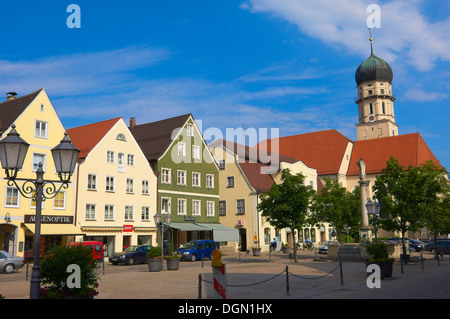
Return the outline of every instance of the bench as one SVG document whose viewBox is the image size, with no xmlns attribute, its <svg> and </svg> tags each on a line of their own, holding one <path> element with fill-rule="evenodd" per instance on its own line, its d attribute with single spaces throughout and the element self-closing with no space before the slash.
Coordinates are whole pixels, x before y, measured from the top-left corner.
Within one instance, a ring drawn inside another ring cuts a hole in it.
<svg viewBox="0 0 450 319">
<path fill-rule="evenodd" d="M 340 247 L 338 253 L 338 258 L 341 260 L 346 260 L 361 261 L 361 248 L 359 247 Z"/>
</svg>

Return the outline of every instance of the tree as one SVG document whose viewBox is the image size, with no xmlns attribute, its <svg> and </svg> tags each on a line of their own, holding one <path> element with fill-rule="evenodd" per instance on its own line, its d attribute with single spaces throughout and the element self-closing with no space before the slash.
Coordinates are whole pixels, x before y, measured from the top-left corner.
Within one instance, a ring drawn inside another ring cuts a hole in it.
<svg viewBox="0 0 450 319">
<path fill-rule="evenodd" d="M 419 167 L 414 167 L 410 166 L 406 169 L 400 165 L 398 160 L 391 156 L 386 164 L 386 168 L 382 170 L 382 174 L 377 176 L 373 188 L 375 196 L 382 205 L 382 213 L 386 214 L 387 218 L 381 219 L 380 222 L 382 228 L 389 231 L 400 231 L 402 235 L 403 256 L 406 256 L 405 232 L 410 231 L 416 231 L 423 226 L 423 205 L 425 198 L 423 187 L 426 180 L 425 175 L 421 172 Z"/>
<path fill-rule="evenodd" d="M 349 192 L 337 179 L 324 178 L 324 188 L 314 196 L 312 208 L 312 215 L 311 217 L 315 224 L 319 224 L 325 222 L 329 224 L 336 229 L 338 241 L 342 243 L 342 233 L 346 228 L 355 229 L 358 233 L 358 227 L 361 220 L 361 209 L 359 188 L 356 188 L 353 192 Z"/>
<path fill-rule="evenodd" d="M 294 175 L 291 174 L 289 169 L 283 169 L 281 173 L 282 184 L 273 184 L 267 194 L 260 196 L 260 202 L 257 208 L 271 225 L 278 228 L 283 228 L 300 229 L 308 223 L 308 214 L 312 198 L 316 191 L 310 186 L 305 186 L 304 183 L 305 178 L 301 173 Z M 294 241 L 294 261 L 297 262 L 297 246 L 294 232 L 292 232 Z"/>
</svg>

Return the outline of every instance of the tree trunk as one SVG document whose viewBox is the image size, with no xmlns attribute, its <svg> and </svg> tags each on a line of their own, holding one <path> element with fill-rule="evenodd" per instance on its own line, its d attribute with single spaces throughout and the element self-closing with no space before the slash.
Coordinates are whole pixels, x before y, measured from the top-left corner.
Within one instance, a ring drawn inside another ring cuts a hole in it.
<svg viewBox="0 0 450 319">
<path fill-rule="evenodd" d="M 404 263 L 407 264 L 406 246 L 405 245 L 405 232 L 402 231 L 402 247 L 403 253 Z"/>
<path fill-rule="evenodd" d="M 297 253 L 297 244 L 296 240 L 295 233 L 296 232 L 292 231 L 293 241 L 293 246 L 294 258 L 294 262 L 298 262 Z"/>
</svg>

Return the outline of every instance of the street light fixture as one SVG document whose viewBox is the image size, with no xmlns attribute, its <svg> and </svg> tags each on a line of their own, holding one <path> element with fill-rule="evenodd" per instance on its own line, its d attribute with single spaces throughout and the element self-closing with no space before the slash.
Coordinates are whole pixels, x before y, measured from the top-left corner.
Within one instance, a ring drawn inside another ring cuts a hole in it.
<svg viewBox="0 0 450 319">
<path fill-rule="evenodd" d="M 23 197 L 36 200 L 36 210 L 33 261 L 33 266 L 30 289 L 30 299 L 39 299 L 40 295 L 40 285 L 41 281 L 39 259 L 40 250 L 41 212 L 43 199 L 52 199 L 59 193 L 61 189 L 67 189 L 72 175 L 75 169 L 76 160 L 80 151 L 71 143 L 66 133 L 61 143 L 51 150 L 55 165 L 56 171 L 60 180 L 44 180 L 44 172 L 42 168 L 42 163 L 39 163 L 36 173 L 36 179 L 27 179 L 17 178 L 17 173 L 23 166 L 29 144 L 22 139 L 16 130 L 14 123 L 11 130 L 5 138 L 0 141 L 0 160 L 8 180 L 7 185 L 16 187 Z M 18 185 L 17 181 L 23 181 L 22 187 Z M 61 183 L 59 189 L 54 183 Z"/>
<path fill-rule="evenodd" d="M 170 226 L 172 218 L 170 213 L 166 214 L 164 219 L 165 221 L 165 223 L 164 224 L 161 220 L 162 217 L 160 213 L 158 212 L 153 216 L 155 224 L 161 231 L 161 241 L 162 255 L 162 259 L 164 259 L 164 233 Z"/>
<path fill-rule="evenodd" d="M 372 215 L 374 225 L 375 239 L 375 243 L 377 243 L 377 228 L 376 226 L 377 222 L 380 212 L 380 205 L 377 201 L 373 202 L 369 199 L 369 201 L 365 205 L 367 209 L 368 215 Z"/>
</svg>

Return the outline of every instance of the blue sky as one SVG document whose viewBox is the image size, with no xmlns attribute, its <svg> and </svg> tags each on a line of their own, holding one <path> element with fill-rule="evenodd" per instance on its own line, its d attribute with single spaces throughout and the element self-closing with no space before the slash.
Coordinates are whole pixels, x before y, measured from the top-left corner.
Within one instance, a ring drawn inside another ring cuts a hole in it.
<svg viewBox="0 0 450 319">
<path fill-rule="evenodd" d="M 389 62 L 394 72 L 393 89 L 396 96 L 395 113 L 400 135 L 419 131 L 431 149 L 444 166 L 450 167 L 449 128 L 450 44 L 448 40 L 450 1 L 400 0 L 383 1 L 329 0 L 248 0 L 94 1 L 82 0 L 60 1 L 18 1 L 3 3 L 0 9 L 0 34 L 2 42 L 0 53 L 0 92 L 14 91 L 21 95 L 30 93 L 42 87 L 46 89 L 65 127 L 69 128 L 120 116 L 127 122 L 132 115 L 141 124 L 191 112 L 196 120 L 201 120 L 203 129 L 214 127 L 221 129 L 225 136 L 225 128 L 279 128 L 281 136 L 331 129 L 336 129 L 351 139 L 356 139 L 357 108 L 354 100 L 356 93 L 354 74 L 357 67 L 370 53 L 366 20 L 370 14 L 366 11 L 368 4 L 377 3 L 381 9 L 381 27 L 373 30 L 375 54 Z M 77 3 L 81 10 L 81 29 L 69 29 L 66 24 L 68 4 Z"/>
</svg>

